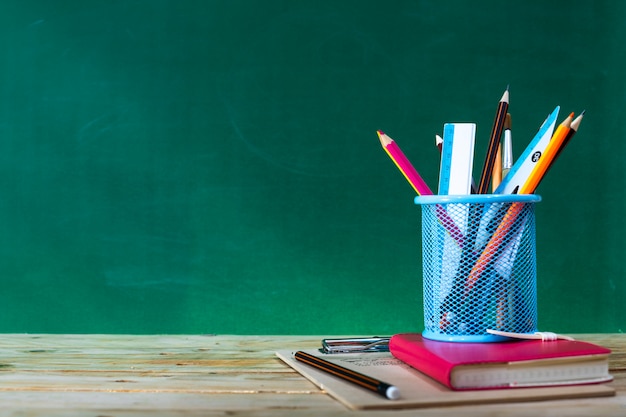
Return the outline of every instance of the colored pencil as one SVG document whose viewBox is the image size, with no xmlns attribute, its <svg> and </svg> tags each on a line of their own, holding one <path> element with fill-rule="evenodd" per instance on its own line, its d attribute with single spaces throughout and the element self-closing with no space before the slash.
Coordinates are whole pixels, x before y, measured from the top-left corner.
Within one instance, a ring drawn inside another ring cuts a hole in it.
<svg viewBox="0 0 626 417">
<path fill-rule="evenodd" d="M 382 146 L 385 151 L 405 177 L 409 183 L 419 195 L 432 195 L 433 193 L 417 171 L 413 166 L 394 140 L 382 131 L 378 129 L 377 133 Z"/>
<path fill-rule="evenodd" d="M 555 161 L 560 154 L 567 145 L 571 139 L 576 133 L 578 130 L 583 118 L 586 111 L 584 109 L 580 115 L 575 118 L 570 125 L 570 129 L 562 144 L 559 148 L 554 158 Z M 553 162 L 552 164 L 554 164 L 554 160 Z"/>
<path fill-rule="evenodd" d="M 419 195 L 432 195 L 433 193 L 424 181 L 394 140 L 382 131 L 378 129 L 377 133 L 382 146 L 388 155 L 399 169 L 410 184 Z M 462 232 L 458 227 L 452 218 L 450 218 L 447 212 L 439 203 L 436 207 L 436 213 L 438 218 L 451 235 L 457 242 L 460 247 L 463 247 L 465 238 Z"/>
<path fill-rule="evenodd" d="M 493 125 L 483 168 L 477 191 L 480 194 L 486 194 L 490 183 L 497 151 L 498 144 L 503 131 L 504 123 L 509 104 L 509 89 L 507 87 L 498 105 Z"/>
</svg>

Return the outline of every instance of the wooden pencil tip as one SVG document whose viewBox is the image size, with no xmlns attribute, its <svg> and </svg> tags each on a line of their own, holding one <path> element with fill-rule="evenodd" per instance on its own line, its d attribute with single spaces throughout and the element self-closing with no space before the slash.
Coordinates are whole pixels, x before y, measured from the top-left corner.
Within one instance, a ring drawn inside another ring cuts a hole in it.
<svg viewBox="0 0 626 417">
<path fill-rule="evenodd" d="M 379 140 L 382 146 L 385 147 L 393 142 L 394 141 L 381 130 L 378 130 L 377 132 Z"/>
</svg>

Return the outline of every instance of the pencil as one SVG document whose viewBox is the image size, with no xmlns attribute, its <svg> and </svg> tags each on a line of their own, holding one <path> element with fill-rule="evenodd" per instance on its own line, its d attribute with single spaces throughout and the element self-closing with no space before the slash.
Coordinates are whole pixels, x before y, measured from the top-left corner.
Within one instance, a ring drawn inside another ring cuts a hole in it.
<svg viewBox="0 0 626 417">
<path fill-rule="evenodd" d="M 399 169 L 410 184 L 419 195 L 433 195 L 432 191 L 418 173 L 393 139 L 379 129 L 377 133 L 382 146 L 388 155 Z M 436 210 L 437 216 L 449 232 L 452 237 L 456 240 L 461 248 L 464 243 L 464 238 L 463 234 L 454 221 L 449 216 L 447 212 L 441 205 L 437 205 Z"/>
<path fill-rule="evenodd" d="M 353 383 L 369 390 L 377 393 L 391 400 L 397 400 L 400 396 L 400 392 L 396 387 L 387 383 L 333 363 L 326 360 L 302 351 L 297 351 L 294 355 L 295 359 L 336 376 L 342 379 Z"/>
<path fill-rule="evenodd" d="M 380 141 L 383 148 L 402 173 L 418 195 L 432 195 L 433 193 L 425 182 L 393 139 L 379 129 L 377 133 Z"/>
<path fill-rule="evenodd" d="M 540 157 L 535 167 L 534 167 L 525 183 L 520 187 L 519 194 L 532 194 L 536 189 L 543 178 L 549 167 L 552 163 L 557 153 L 563 144 L 570 130 L 570 128 L 574 115 L 573 111 L 557 128 L 543 153 Z"/>
<path fill-rule="evenodd" d="M 441 154 L 442 151 L 443 141 L 443 138 L 439 135 L 437 134 L 435 138 L 435 144 Z"/>
<path fill-rule="evenodd" d="M 478 193 L 483 195 L 487 193 L 492 174 L 497 151 L 498 144 L 503 130 L 505 117 L 508 109 L 509 101 L 509 89 L 507 87 L 498 105 L 492 128 L 491 134 L 481 176 L 478 187 Z"/>
<path fill-rule="evenodd" d="M 563 141 L 556 154 L 553 160 L 556 160 L 560 154 L 567 145 L 573 136 L 576 134 L 582 120 L 586 111 L 587 110 L 583 110 L 580 115 L 575 118 L 571 123 L 569 132 Z"/>
</svg>

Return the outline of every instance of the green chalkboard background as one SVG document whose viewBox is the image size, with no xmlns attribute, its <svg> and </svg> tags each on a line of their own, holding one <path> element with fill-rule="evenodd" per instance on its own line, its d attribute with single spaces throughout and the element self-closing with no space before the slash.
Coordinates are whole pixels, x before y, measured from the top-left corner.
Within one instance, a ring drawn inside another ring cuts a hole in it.
<svg viewBox="0 0 626 417">
<path fill-rule="evenodd" d="M 382 334 L 422 330 L 420 208 L 413 205 L 413 191 L 380 147 L 375 130 L 382 129 L 395 139 L 434 189 L 438 179 L 438 155 L 433 139 L 447 121 L 477 122 L 476 164 L 481 167 L 496 106 L 506 86 L 510 85 L 515 155 L 519 155 L 548 113 L 558 104 L 562 115 L 587 110 L 581 129 L 537 192 L 544 198 L 537 208 L 539 328 L 559 332 L 621 332 L 626 328 L 625 214 L 626 3 L 621 1 L 501 1 L 139 0 L 2 0 L 0 14 L 0 332 L 314 334 Z"/>
</svg>

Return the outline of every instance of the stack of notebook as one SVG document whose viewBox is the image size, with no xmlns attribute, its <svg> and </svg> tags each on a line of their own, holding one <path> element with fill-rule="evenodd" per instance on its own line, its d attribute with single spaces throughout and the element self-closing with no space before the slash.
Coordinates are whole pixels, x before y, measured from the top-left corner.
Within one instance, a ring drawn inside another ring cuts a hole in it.
<svg viewBox="0 0 626 417">
<path fill-rule="evenodd" d="M 424 339 L 420 334 L 406 333 L 391 337 L 387 352 L 380 350 L 343 353 L 330 353 L 325 349 L 307 351 L 307 353 L 347 369 L 393 385 L 399 391 L 399 398 L 392 400 L 329 372 L 296 359 L 293 351 L 278 351 L 277 356 L 319 387 L 351 409 L 380 409 L 437 407 L 443 406 L 612 396 L 616 393 L 613 388 L 602 383 L 612 380 L 608 367 L 609 349 L 583 341 L 561 340 L 546 342 L 540 340 L 482 343 L 443 342 Z"/>
</svg>

